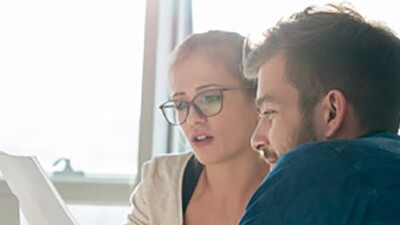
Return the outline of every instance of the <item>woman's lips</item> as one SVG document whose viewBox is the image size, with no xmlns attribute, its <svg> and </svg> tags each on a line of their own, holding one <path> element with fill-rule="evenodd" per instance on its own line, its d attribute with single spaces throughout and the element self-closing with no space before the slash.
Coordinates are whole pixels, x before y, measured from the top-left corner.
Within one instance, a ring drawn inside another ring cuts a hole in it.
<svg viewBox="0 0 400 225">
<path fill-rule="evenodd" d="M 203 134 L 198 134 L 200 135 L 194 135 L 191 141 L 192 146 L 197 148 L 204 147 L 212 143 L 212 142 L 214 138 L 215 137 Z"/>
</svg>

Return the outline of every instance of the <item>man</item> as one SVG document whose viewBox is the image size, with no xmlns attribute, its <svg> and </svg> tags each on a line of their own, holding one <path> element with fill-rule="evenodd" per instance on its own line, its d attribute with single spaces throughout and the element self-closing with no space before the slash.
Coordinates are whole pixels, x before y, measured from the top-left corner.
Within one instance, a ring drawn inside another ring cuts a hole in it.
<svg viewBox="0 0 400 225">
<path fill-rule="evenodd" d="M 240 225 L 259 225 L 263 224 L 280 225 L 315 225 L 400 224 L 400 138 L 397 134 L 400 117 L 400 40 L 386 28 L 365 21 L 358 13 L 342 5 L 328 5 L 324 8 L 310 7 L 299 13 L 295 14 L 287 21 L 281 21 L 267 32 L 264 41 L 248 53 L 244 62 L 244 72 L 250 78 L 258 78 L 257 105 L 260 114 L 258 125 L 252 137 L 252 147 L 263 153 L 267 162 L 274 168 L 250 200 Z"/>
</svg>

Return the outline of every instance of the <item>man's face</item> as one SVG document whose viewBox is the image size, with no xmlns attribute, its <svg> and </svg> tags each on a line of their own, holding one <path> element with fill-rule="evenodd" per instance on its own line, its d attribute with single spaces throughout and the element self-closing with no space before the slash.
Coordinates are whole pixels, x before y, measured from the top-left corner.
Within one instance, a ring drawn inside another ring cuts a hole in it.
<svg viewBox="0 0 400 225">
<path fill-rule="evenodd" d="M 305 114 L 300 110 L 299 96 L 299 92 L 287 81 L 285 73 L 285 62 L 283 56 L 277 55 L 269 60 L 260 68 L 258 80 L 257 101 L 257 105 L 259 112 L 259 121 L 251 139 L 252 147 L 256 150 L 263 151 L 266 161 L 273 166 L 278 158 L 300 144 L 307 142 L 316 140 L 316 136 L 314 122 L 314 117 L 312 112 Z"/>
</svg>

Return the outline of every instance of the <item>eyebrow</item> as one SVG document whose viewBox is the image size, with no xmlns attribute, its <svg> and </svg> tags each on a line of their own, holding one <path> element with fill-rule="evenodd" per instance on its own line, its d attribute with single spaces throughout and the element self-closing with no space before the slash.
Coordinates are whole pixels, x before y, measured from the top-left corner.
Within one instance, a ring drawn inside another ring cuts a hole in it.
<svg viewBox="0 0 400 225">
<path fill-rule="evenodd" d="M 221 88 L 222 86 L 218 84 L 206 84 L 208 85 L 203 85 L 195 88 L 196 91 L 199 91 L 210 88 L 211 87 L 217 87 Z M 172 97 L 173 98 L 179 96 L 181 96 L 185 95 L 185 92 L 177 92 L 173 94 Z"/>
<path fill-rule="evenodd" d="M 195 90 L 198 91 L 206 89 L 210 87 L 217 87 L 221 88 L 222 86 L 218 84 L 206 84 L 208 85 L 203 85 L 196 88 Z"/>
<path fill-rule="evenodd" d="M 265 95 L 264 95 L 256 99 L 255 103 L 256 105 L 256 107 L 260 107 L 262 104 L 266 102 L 271 103 L 277 103 L 279 102 L 277 98 L 273 96 L 267 94 Z"/>
<path fill-rule="evenodd" d="M 178 96 L 182 96 L 186 94 L 183 92 L 177 92 L 173 94 L 172 97 L 173 98 Z"/>
</svg>

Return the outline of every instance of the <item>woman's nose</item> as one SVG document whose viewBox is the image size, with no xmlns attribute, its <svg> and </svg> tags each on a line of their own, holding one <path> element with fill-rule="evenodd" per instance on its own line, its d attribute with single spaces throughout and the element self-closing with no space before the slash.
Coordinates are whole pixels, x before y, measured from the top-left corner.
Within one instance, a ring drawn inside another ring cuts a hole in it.
<svg viewBox="0 0 400 225">
<path fill-rule="evenodd" d="M 207 120 L 206 116 L 204 116 L 200 109 L 195 105 L 194 104 L 189 107 L 187 118 L 185 122 L 191 125 L 199 124 L 203 123 Z"/>
</svg>

